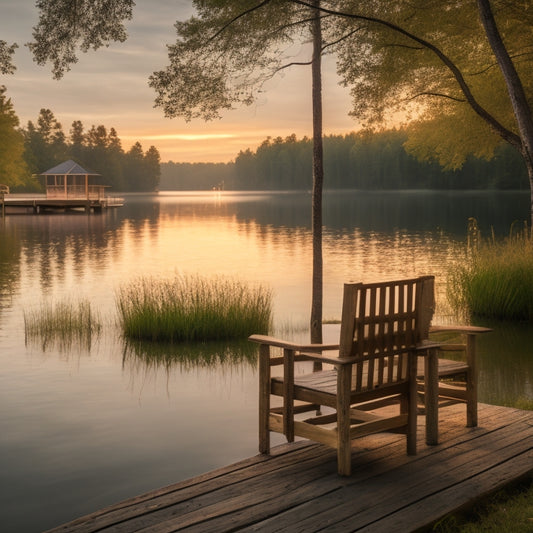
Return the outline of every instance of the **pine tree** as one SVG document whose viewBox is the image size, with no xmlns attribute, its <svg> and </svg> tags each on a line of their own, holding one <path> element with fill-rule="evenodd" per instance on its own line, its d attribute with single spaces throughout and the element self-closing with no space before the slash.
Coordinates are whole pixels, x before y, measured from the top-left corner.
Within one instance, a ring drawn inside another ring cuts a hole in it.
<svg viewBox="0 0 533 533">
<path fill-rule="evenodd" d="M 6 185 L 11 189 L 16 190 L 24 186 L 31 186 L 31 174 L 23 158 L 24 150 L 24 137 L 18 128 L 19 124 L 19 120 L 15 113 L 13 105 L 11 101 L 6 94 L 6 88 L 0 85 L 0 183 Z"/>
</svg>

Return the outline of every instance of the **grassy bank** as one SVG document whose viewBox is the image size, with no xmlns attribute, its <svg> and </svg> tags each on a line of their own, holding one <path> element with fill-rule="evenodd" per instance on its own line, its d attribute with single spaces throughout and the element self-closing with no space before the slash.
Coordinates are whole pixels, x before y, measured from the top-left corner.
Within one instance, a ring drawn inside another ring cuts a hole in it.
<svg viewBox="0 0 533 533">
<path fill-rule="evenodd" d="M 512 227 L 510 234 L 506 239 L 498 240 L 492 236 L 488 239 L 481 239 L 475 220 L 471 220 L 469 230 L 469 242 L 468 259 L 466 263 L 454 266 L 449 277 L 449 292 L 450 302 L 455 309 L 476 316 L 508 320 L 533 321 L 533 240 L 527 227 L 516 233 Z"/>
<path fill-rule="evenodd" d="M 245 338 L 253 333 L 267 333 L 271 327 L 272 313 L 272 292 L 262 286 L 250 286 L 235 279 L 218 277 L 208 278 L 197 276 L 177 276 L 170 280 L 142 277 L 122 287 L 117 293 L 117 303 L 120 324 L 125 337 L 133 339 L 172 343 Z"/>
<path fill-rule="evenodd" d="M 481 502 L 467 513 L 448 516 L 435 525 L 432 531 L 439 533 L 533 533 L 533 477 L 517 486 L 510 487 Z"/>
<path fill-rule="evenodd" d="M 533 321 L 533 240 L 529 227 L 518 228 L 512 227 L 508 237 L 499 240 L 492 236 L 486 239 L 482 239 L 475 219 L 470 219 L 469 224 L 468 249 L 468 259 L 466 263 L 454 266 L 449 273 L 449 301 L 458 314 L 516 321 Z M 483 501 L 467 513 L 448 516 L 435 526 L 433 531 L 440 533 L 477 533 L 483 532 L 506 533 L 533 533 L 533 479 L 530 478 L 520 485 L 506 489 Z M 533 410 L 533 400 L 529 398 L 521 398 L 512 407 L 528 410 Z"/>
</svg>

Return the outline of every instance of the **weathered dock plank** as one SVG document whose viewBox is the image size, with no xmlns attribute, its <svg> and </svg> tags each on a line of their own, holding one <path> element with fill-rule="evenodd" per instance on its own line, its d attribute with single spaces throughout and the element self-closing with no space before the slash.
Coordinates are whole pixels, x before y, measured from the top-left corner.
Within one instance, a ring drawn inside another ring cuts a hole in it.
<svg viewBox="0 0 533 533">
<path fill-rule="evenodd" d="M 367 532 L 423 530 L 447 514 L 471 505 L 488 494 L 525 476 L 533 476 L 533 412 L 486 405 L 479 405 L 479 427 L 465 428 L 465 407 L 458 405 L 444 408 L 440 413 L 440 444 L 428 447 L 424 443 L 424 417 L 419 417 L 419 453 L 415 456 L 406 456 L 404 436 L 376 435 L 355 441 L 352 457 L 352 476 L 345 478 L 336 475 L 336 451 L 314 443 L 300 442 L 275 448 L 271 457 L 259 455 L 197 477 L 125 501 L 59 527 L 51 531 L 76 533 L 101 531 L 128 532 L 138 531 L 161 532 L 185 531 L 190 532 L 255 531 L 282 532 L 339 531 L 363 531 Z"/>
</svg>

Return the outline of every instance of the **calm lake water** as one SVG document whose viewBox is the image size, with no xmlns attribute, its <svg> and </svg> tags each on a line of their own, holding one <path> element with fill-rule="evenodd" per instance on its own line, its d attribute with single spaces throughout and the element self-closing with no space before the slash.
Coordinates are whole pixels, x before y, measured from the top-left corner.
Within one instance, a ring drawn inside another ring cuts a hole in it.
<svg viewBox="0 0 533 533">
<path fill-rule="evenodd" d="M 231 346 L 208 345 L 155 352 L 124 344 L 116 325 L 116 289 L 142 275 L 167 278 L 179 273 L 230 276 L 271 287 L 274 294 L 274 317 L 276 329 L 286 335 L 305 337 L 310 307 L 311 268 L 310 195 L 303 193 L 164 193 L 152 196 L 127 196 L 125 207 L 100 214 L 10 215 L 0 222 L 0 530 L 7 532 L 38 532 L 110 504 L 256 454 L 257 444 L 257 379 L 254 353 L 247 344 Z M 324 194 L 324 318 L 339 318 L 343 282 L 390 279 L 431 273 L 437 276 L 438 305 L 436 322 L 451 321 L 444 299 L 446 266 L 464 260 L 468 216 L 476 217 L 484 234 L 506 235 L 514 221 L 528 220 L 528 193 L 447 192 L 369 193 L 343 191 Z M 496 329 L 480 342 L 480 401 L 504 404 L 522 397 L 533 398 L 533 336 L 529 327 L 518 324 L 488 324 Z M 24 314 L 48 302 L 77 301 L 88 298 L 104 324 L 101 334 L 89 343 L 64 344 L 25 339 Z M 335 334 L 331 326 L 325 326 L 325 339 Z"/>
</svg>

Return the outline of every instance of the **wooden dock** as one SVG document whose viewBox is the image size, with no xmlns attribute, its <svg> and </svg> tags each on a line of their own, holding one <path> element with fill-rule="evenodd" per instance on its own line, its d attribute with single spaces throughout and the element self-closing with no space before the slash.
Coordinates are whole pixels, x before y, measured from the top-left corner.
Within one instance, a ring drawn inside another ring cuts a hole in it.
<svg viewBox="0 0 533 533">
<path fill-rule="evenodd" d="M 440 409 L 440 443 L 434 447 L 424 445 L 424 416 L 419 417 L 418 437 L 419 447 L 417 456 L 405 455 L 405 437 L 381 434 L 360 439 L 354 443 L 352 457 L 352 475 L 346 479 L 337 475 L 335 451 L 318 444 L 303 441 L 274 448 L 271 456 L 256 456 L 206 474 L 122 502 L 51 530 L 55 532 L 171 532 L 178 531 L 216 533 L 232 531 L 289 532 L 309 532 L 326 530 L 330 532 L 364 531 L 370 533 L 423 531 L 446 515 L 471 506 L 477 501 L 505 486 L 533 475 L 533 412 L 480 404 L 478 428 L 465 428 L 465 405 L 450 406 Z"/>
<path fill-rule="evenodd" d="M 4 214 L 29 212 L 35 214 L 48 212 L 69 211 L 100 212 L 106 208 L 122 206 L 124 202 L 123 198 L 106 196 L 102 197 L 88 198 L 78 197 L 60 198 L 50 198 L 45 195 L 17 194 L 4 195 L 4 197 L 0 196 L 0 216 L 6 215 Z"/>
</svg>

